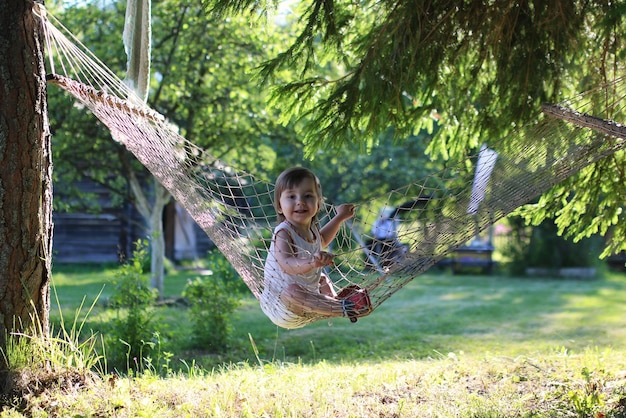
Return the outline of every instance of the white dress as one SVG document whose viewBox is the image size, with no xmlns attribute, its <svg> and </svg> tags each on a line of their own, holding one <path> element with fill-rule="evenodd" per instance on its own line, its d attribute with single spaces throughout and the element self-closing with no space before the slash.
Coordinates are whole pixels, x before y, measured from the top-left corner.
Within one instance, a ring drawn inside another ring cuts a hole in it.
<svg viewBox="0 0 626 418">
<path fill-rule="evenodd" d="M 277 233 L 282 230 L 286 230 L 291 239 L 291 243 L 296 250 L 297 258 L 311 259 L 312 255 L 321 250 L 321 237 L 317 228 L 311 228 L 315 238 L 313 241 L 308 241 L 299 235 L 293 227 L 285 220 L 275 228 L 272 241 L 265 264 L 264 277 L 264 287 L 260 297 L 260 306 L 263 311 L 273 323 L 281 327 L 290 329 L 303 327 L 319 318 L 315 314 L 307 315 L 297 315 L 289 310 L 288 306 L 281 300 L 281 294 L 290 284 L 295 283 L 304 289 L 313 293 L 319 293 L 322 268 L 315 268 L 305 274 L 289 275 L 282 270 L 275 256 L 275 242 Z"/>
</svg>

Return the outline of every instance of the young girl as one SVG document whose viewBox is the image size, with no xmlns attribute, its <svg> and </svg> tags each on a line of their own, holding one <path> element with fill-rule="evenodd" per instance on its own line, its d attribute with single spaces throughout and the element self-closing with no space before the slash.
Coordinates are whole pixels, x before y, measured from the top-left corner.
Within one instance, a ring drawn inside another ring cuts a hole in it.
<svg viewBox="0 0 626 418">
<path fill-rule="evenodd" d="M 330 317 L 346 316 L 354 320 L 360 314 L 369 313 L 371 306 L 367 294 L 363 291 L 354 293 L 345 299 L 338 298 L 331 282 L 322 272 L 322 267 L 333 264 L 333 255 L 321 250 L 332 241 L 343 223 L 354 215 L 354 204 L 343 204 L 337 207 L 337 214 L 320 230 L 316 216 L 322 205 L 322 190 L 319 180 L 315 174 L 306 168 L 294 167 L 283 172 L 276 181 L 274 196 L 274 204 L 278 217 L 279 224 L 275 229 L 265 266 L 264 287 L 260 300 L 262 310 L 275 324 L 284 328 L 299 328 L 323 316 Z"/>
</svg>

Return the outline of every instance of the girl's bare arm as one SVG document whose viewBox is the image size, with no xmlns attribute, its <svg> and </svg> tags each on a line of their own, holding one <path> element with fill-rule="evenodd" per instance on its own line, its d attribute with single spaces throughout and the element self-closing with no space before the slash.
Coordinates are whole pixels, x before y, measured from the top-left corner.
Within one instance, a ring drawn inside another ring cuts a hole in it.
<svg viewBox="0 0 626 418">
<path fill-rule="evenodd" d="M 305 274 L 314 268 L 321 267 L 332 264 L 332 255 L 328 253 L 324 252 L 313 254 L 297 254 L 297 250 L 295 249 L 289 234 L 286 230 L 280 230 L 274 238 L 275 242 L 274 247 L 276 260 L 284 272 L 290 275 Z"/>
<path fill-rule="evenodd" d="M 337 212 L 336 216 L 331 219 L 320 231 L 321 238 L 322 242 L 322 247 L 327 247 L 335 237 L 341 226 L 346 220 L 354 216 L 355 206 L 351 204 L 343 204 L 337 207 Z"/>
</svg>

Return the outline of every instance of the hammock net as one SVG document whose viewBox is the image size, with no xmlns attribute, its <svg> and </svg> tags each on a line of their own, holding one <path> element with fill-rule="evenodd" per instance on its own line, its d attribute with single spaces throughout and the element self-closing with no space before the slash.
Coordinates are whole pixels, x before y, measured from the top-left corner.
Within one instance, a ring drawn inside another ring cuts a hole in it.
<svg viewBox="0 0 626 418">
<path fill-rule="evenodd" d="M 433 175 L 415 181 L 368 202 L 357 202 L 357 213 L 353 219 L 345 223 L 334 242 L 335 266 L 326 272 L 339 290 L 352 284 L 367 289 L 374 309 L 410 281 L 496 222 L 511 212 L 587 166 L 623 149 L 625 144 L 626 128 L 613 120 L 624 120 L 624 111 L 620 105 L 626 92 L 622 78 L 559 104 L 544 106 L 535 122 L 502 139 L 485 144 L 480 152 Z M 189 213 L 234 267 L 256 298 L 263 290 L 264 264 L 276 218 L 273 203 L 273 184 L 217 159 L 180 136 L 162 115 L 150 108 L 51 15 L 43 17 L 49 62 L 49 82 L 65 90 L 97 117 L 110 131 L 113 138 L 123 144 L 158 180 Z M 372 226 L 379 215 L 381 202 L 395 210 L 396 219 L 400 219 L 397 237 L 405 246 L 392 258 L 376 252 L 369 244 L 373 239 Z M 320 213 L 321 225 L 335 213 L 335 207 L 325 204 Z M 325 319 L 323 315 L 311 315 L 310 322 Z"/>
</svg>

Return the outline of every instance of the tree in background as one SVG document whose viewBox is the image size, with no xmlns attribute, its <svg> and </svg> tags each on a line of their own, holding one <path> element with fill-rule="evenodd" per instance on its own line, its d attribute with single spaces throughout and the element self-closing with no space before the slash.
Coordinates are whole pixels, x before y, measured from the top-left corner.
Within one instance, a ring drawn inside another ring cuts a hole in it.
<svg viewBox="0 0 626 418">
<path fill-rule="evenodd" d="M 265 111 L 265 99 L 262 92 L 251 78 L 252 69 L 266 59 L 269 41 L 246 28 L 241 19 L 217 20 L 203 13 L 201 6 L 193 2 L 158 1 L 153 3 L 153 33 L 151 93 L 147 101 L 177 126 L 183 136 L 202 147 L 209 148 L 215 156 L 237 162 L 250 171 L 257 171 L 272 163 L 274 153 L 269 142 L 276 140 L 289 141 L 289 130 L 276 123 L 276 117 Z M 94 201 L 80 195 L 81 191 L 71 187 L 78 179 L 87 178 L 107 188 L 118 204 L 128 200 L 135 205 L 150 227 L 148 234 L 152 241 L 162 239 L 162 234 L 155 234 L 162 221 L 162 207 L 167 201 L 144 168 L 122 146 L 111 139 L 106 130 L 91 116 L 74 107 L 72 101 L 63 94 L 50 97 L 50 108 L 55 134 L 53 150 L 57 161 L 56 180 L 70 186 L 62 188 L 63 198 L 57 200 L 58 207 L 71 210 L 83 209 L 86 203 Z M 125 60 L 121 36 L 124 19 L 124 6 L 117 3 L 105 5 L 86 3 L 66 10 L 57 16 L 70 28 L 81 28 L 80 38 L 96 55 L 118 74 L 124 74 Z"/>
<path fill-rule="evenodd" d="M 623 75 L 623 61 L 625 53 L 626 5 L 601 0 L 590 2 L 575 0 L 508 2 L 472 1 L 425 2 L 421 0 L 337 1 L 314 0 L 309 2 L 294 2 L 300 29 L 295 41 L 264 65 L 260 75 L 269 83 L 286 69 L 292 70 L 293 78 L 275 86 L 273 103 L 285 112 L 285 118 L 309 119 L 312 123 L 300 124 L 305 139 L 314 149 L 321 145 L 337 147 L 349 142 L 371 146 L 377 142 L 379 134 L 392 126 L 399 142 L 431 124 L 433 112 L 439 116 L 440 129 L 426 151 L 432 156 L 453 157 L 475 148 L 487 139 L 499 138 L 535 117 L 542 102 L 554 102 Z M 613 230 L 604 255 L 626 248 L 626 224 L 623 213 L 624 152 L 589 167 L 576 176 L 545 193 L 538 204 L 523 212 L 527 220 L 536 223 L 553 216 L 561 232 L 576 239 Z M 279 3 L 251 0 L 203 0 L 207 14 L 261 16 L 267 5 Z M 326 63 L 334 63 L 344 70 L 332 80 L 318 70 Z"/>
</svg>

